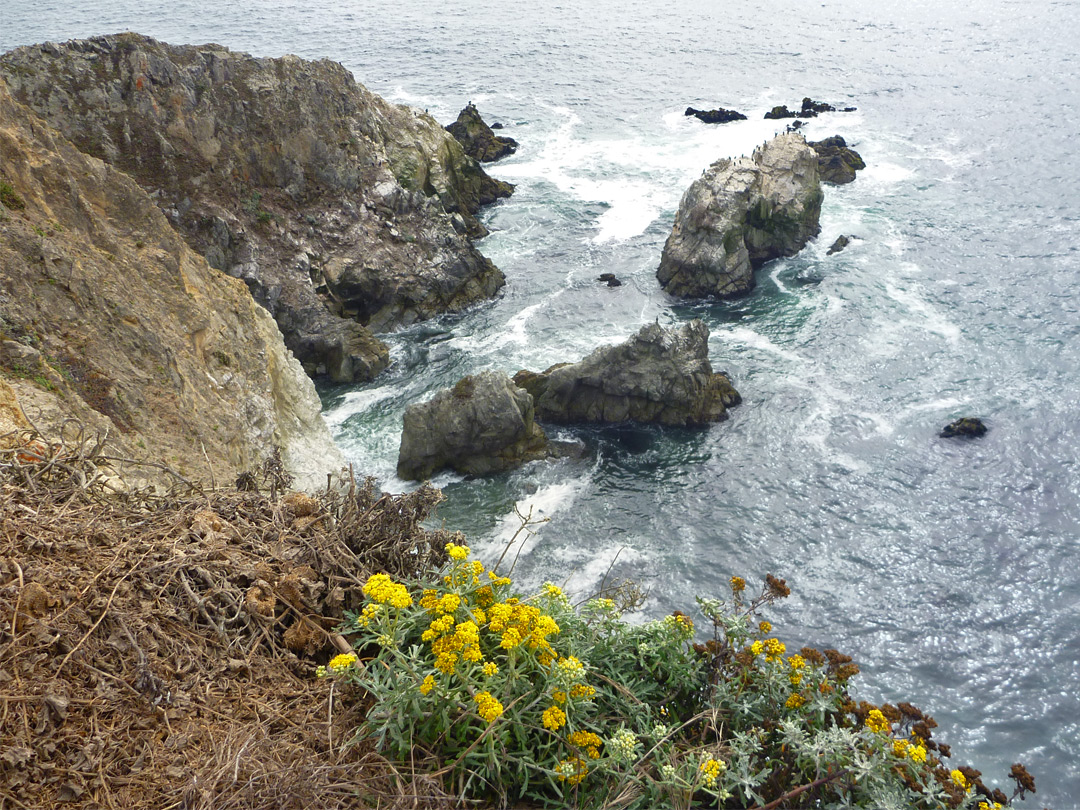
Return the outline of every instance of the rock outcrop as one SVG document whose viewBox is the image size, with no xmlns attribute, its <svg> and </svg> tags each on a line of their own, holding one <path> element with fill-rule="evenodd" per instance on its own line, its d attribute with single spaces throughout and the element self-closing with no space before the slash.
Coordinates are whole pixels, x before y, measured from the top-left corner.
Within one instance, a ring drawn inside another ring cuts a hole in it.
<svg viewBox="0 0 1080 810">
<path fill-rule="evenodd" d="M 796 254 L 820 230 L 819 219 L 822 196 L 818 175 L 817 155 L 798 133 L 782 133 L 755 150 L 751 158 L 721 159 L 708 168 L 683 194 L 672 231 L 665 244 L 657 276 L 666 291 L 680 297 L 732 296 L 753 288 L 753 269 L 772 259 Z"/>
<path fill-rule="evenodd" d="M 451 468 L 464 475 L 482 475 L 510 469 L 527 461 L 547 457 L 550 453 L 546 436 L 534 419 L 533 398 L 502 373 L 489 371 L 463 378 L 452 388 L 440 390 L 430 401 L 409 406 L 405 412 L 397 469 L 398 476 L 407 480 L 424 480 L 442 468 Z"/>
<path fill-rule="evenodd" d="M 486 232 L 475 216 L 479 207 L 511 193 L 509 185 L 490 179 L 437 122 L 426 114 L 388 103 L 359 84 L 341 65 L 328 61 L 256 58 L 215 45 L 173 47 L 133 33 L 20 48 L 0 57 L 0 71 L 16 98 L 34 109 L 81 150 L 102 159 L 136 179 L 192 247 L 218 269 L 245 281 L 257 301 L 273 315 L 288 344 L 310 374 L 346 381 L 369 379 L 389 362 L 387 350 L 371 333 L 457 309 L 492 296 L 505 283 L 502 273 L 473 247 L 470 239 Z"/>
<path fill-rule="evenodd" d="M 831 245 L 826 252 L 826 255 L 833 255 L 845 249 L 851 242 L 853 240 L 859 238 L 853 235 L 840 235 Z"/>
<path fill-rule="evenodd" d="M 493 162 L 514 153 L 518 146 L 517 141 L 506 136 L 497 136 L 481 117 L 476 107 L 471 102 L 460 112 L 456 121 L 445 128 L 462 146 L 467 155 L 480 162 Z"/>
<path fill-rule="evenodd" d="M 540 374 L 521 370 L 513 381 L 533 395 L 537 420 L 561 423 L 612 423 L 630 421 L 682 426 L 707 424 L 727 418 L 727 407 L 740 403 L 741 398 L 726 375 L 713 372 L 708 356 L 708 327 L 699 319 L 677 328 L 666 329 L 655 323 L 644 326 L 638 333 L 622 344 L 600 347 L 578 363 L 553 366 Z"/>
<path fill-rule="evenodd" d="M 790 111 L 786 105 L 775 106 L 764 115 L 764 119 L 773 120 L 792 118 L 811 118 L 816 117 L 823 112 L 851 112 L 856 111 L 857 107 L 838 108 L 827 103 L 815 101 L 808 97 L 804 97 L 800 109 L 796 111 Z"/>
<path fill-rule="evenodd" d="M 223 482 L 260 464 L 277 446 L 287 467 L 305 488 L 325 485 L 327 473 L 339 470 L 343 461 L 320 414 L 320 402 L 312 382 L 284 345 L 274 320 L 253 298 L 244 284 L 211 268 L 171 227 L 152 200 L 130 177 L 76 148 L 27 107 L 15 101 L 0 78 L 0 177 L 22 205 L 16 210 L 0 205 L 0 373 L 5 425 L 20 426 L 19 409 L 50 439 L 80 423 L 88 435 L 108 435 L 108 450 L 117 456 L 166 464 L 196 480 Z"/>
<path fill-rule="evenodd" d="M 974 417 L 964 417 L 954 421 L 943 428 L 939 435 L 941 438 L 977 438 L 982 436 L 989 430 L 982 420 Z"/>
<path fill-rule="evenodd" d="M 836 135 L 816 142 L 809 142 L 809 146 L 813 148 L 818 156 L 819 175 L 821 182 L 833 184 L 845 184 L 854 181 L 857 171 L 865 168 L 865 163 L 859 154 L 848 146 L 843 136 Z"/>
<path fill-rule="evenodd" d="M 689 106 L 685 111 L 684 115 L 696 117 L 701 121 L 708 124 L 727 123 L 739 120 L 746 120 L 747 117 L 743 114 L 736 111 L 723 108 L 719 108 L 712 110 L 699 110 Z"/>
</svg>

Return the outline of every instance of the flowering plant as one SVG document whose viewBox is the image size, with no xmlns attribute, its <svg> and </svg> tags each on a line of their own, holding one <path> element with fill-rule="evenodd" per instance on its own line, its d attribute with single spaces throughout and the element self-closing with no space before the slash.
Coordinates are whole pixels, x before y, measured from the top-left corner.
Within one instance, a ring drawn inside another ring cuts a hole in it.
<svg viewBox="0 0 1080 810">
<path fill-rule="evenodd" d="M 594 599 L 575 610 L 559 587 L 549 583 L 531 597 L 518 595 L 510 579 L 471 559 L 468 547 L 451 543 L 445 547 L 451 563 L 433 582 L 399 583 L 382 574 L 373 575 L 363 588 L 368 603 L 349 622 L 360 657 L 338 656 L 321 673 L 360 685 L 372 699 L 361 733 L 389 757 L 445 778 L 443 784 L 463 798 L 525 799 L 586 807 L 784 806 L 998 809 L 1013 798 L 985 786 L 974 768 L 945 768 L 948 747 L 932 739 L 933 720 L 909 704 L 876 706 L 851 700 L 847 683 L 859 670 L 847 655 L 805 647 L 793 655 L 757 613 L 789 592 L 785 582 L 769 576 L 757 597 L 747 597 L 745 580 L 732 576 L 728 599 L 699 600 L 699 607 L 712 628 L 712 639 L 694 645 L 695 623 L 682 612 L 645 624 L 629 625 L 612 599 Z M 1019 795 L 1035 787 L 1021 782 L 1014 767 Z"/>
</svg>

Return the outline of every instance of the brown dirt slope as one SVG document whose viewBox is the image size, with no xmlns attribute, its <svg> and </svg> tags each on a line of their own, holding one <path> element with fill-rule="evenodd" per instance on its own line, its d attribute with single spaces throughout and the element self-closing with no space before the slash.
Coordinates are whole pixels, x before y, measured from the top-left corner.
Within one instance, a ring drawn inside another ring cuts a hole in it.
<svg viewBox="0 0 1080 810">
<path fill-rule="evenodd" d="M 165 496 L 132 491 L 120 497 L 104 497 L 101 488 L 86 484 L 96 462 L 94 446 L 70 447 L 67 457 L 36 460 L 25 450 L 0 450 L 0 808 L 244 809 L 293 810 L 430 805 L 433 799 L 413 800 L 423 784 L 404 785 L 368 747 L 349 744 L 363 712 L 361 696 L 313 677 L 314 667 L 346 644 L 333 630 L 360 596 L 359 587 L 373 570 L 411 577 L 444 559 L 443 545 L 461 537 L 419 528 L 442 495 L 429 487 L 403 496 L 380 495 L 370 483 L 316 496 L 284 494 L 282 471 L 272 463 L 242 479 L 247 490 L 173 492 Z"/>
</svg>

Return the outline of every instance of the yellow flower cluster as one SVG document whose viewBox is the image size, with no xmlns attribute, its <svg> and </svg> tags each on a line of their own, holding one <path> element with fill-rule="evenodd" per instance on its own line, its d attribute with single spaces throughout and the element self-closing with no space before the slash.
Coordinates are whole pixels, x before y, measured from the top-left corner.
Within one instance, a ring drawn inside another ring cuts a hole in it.
<svg viewBox="0 0 1080 810">
<path fill-rule="evenodd" d="M 805 697 L 798 693 L 792 693 L 787 699 L 784 706 L 789 709 L 796 709 L 805 704 Z"/>
<path fill-rule="evenodd" d="M 887 733 L 890 729 L 890 723 L 880 710 L 873 708 L 869 713 L 865 722 L 866 727 L 876 733 Z"/>
<path fill-rule="evenodd" d="M 503 714 L 504 706 L 489 692 L 485 691 L 479 693 L 474 696 L 474 700 L 477 704 L 478 710 L 478 715 L 487 722 L 491 723 Z"/>
<path fill-rule="evenodd" d="M 681 613 L 677 613 L 664 617 L 663 622 L 665 628 L 676 631 L 681 637 L 685 639 L 689 638 L 693 635 L 694 627 L 693 621 L 687 616 Z"/>
<path fill-rule="evenodd" d="M 567 699 L 567 693 L 562 690 L 556 690 L 552 692 L 552 697 L 555 703 L 560 704 L 560 705 L 565 703 Z"/>
<path fill-rule="evenodd" d="M 485 663 L 482 669 L 482 673 L 487 677 L 492 677 L 496 675 L 499 671 L 498 665 L 490 661 Z"/>
<path fill-rule="evenodd" d="M 699 770 L 702 775 L 704 785 L 708 788 L 715 790 L 719 776 L 726 770 L 726 764 L 719 760 L 708 758 L 703 761 L 699 767 Z"/>
<path fill-rule="evenodd" d="M 601 738 L 594 733 L 582 730 L 578 730 L 568 735 L 567 741 L 573 746 L 585 750 L 589 758 L 596 759 L 600 758 L 599 747 L 602 743 Z"/>
<path fill-rule="evenodd" d="M 376 603 L 389 604 L 397 608 L 407 608 L 413 604 L 412 599 L 404 585 L 394 583 L 388 575 L 379 573 L 371 575 L 363 587 L 362 592 Z"/>
<path fill-rule="evenodd" d="M 978 810 L 1003 810 L 1003 805 L 999 802 L 994 802 L 992 805 L 984 801 L 981 801 L 978 806 Z"/>
<path fill-rule="evenodd" d="M 538 652 L 540 659 L 554 660 L 555 655 L 547 639 L 549 635 L 557 634 L 561 629 L 551 616 L 543 613 L 533 605 L 523 604 L 514 597 L 501 603 L 492 604 L 486 612 L 491 632 L 503 634 L 499 645 L 504 649 L 510 650 L 523 643 L 529 650 Z"/>
<path fill-rule="evenodd" d="M 357 655 L 352 653 L 344 653 L 338 655 L 331 659 L 327 666 L 328 671 L 336 675 L 344 672 L 357 663 L 358 659 Z"/>
<path fill-rule="evenodd" d="M 806 661 L 800 654 L 791 655 L 787 660 L 791 671 L 789 677 L 789 681 L 793 686 L 797 686 L 801 683 L 803 675 L 802 671 L 806 666 Z"/>
<path fill-rule="evenodd" d="M 459 545 L 452 543 L 447 543 L 445 546 L 445 550 L 451 559 L 462 561 L 466 560 L 470 553 L 470 549 L 466 546 Z"/>
<path fill-rule="evenodd" d="M 776 638 L 770 638 L 765 640 L 764 645 L 766 653 L 766 662 L 774 662 L 780 660 L 786 650 L 786 646 Z"/>
<path fill-rule="evenodd" d="M 553 705 L 543 712 L 542 719 L 542 723 L 545 728 L 556 731 L 566 724 L 567 718 L 565 712 L 561 710 L 558 706 Z"/>
<path fill-rule="evenodd" d="M 571 699 L 578 699 L 582 698 L 589 699 L 595 697 L 596 691 L 595 687 L 588 684 L 580 683 L 572 686 L 569 694 Z"/>
<path fill-rule="evenodd" d="M 361 614 L 356 617 L 356 624 L 359 629 L 366 628 L 378 615 L 383 608 L 378 602 L 372 602 L 365 606 Z"/>
<path fill-rule="evenodd" d="M 909 744 L 906 740 L 901 739 L 893 740 L 893 753 L 898 757 L 903 758 L 907 756 Z"/>
<path fill-rule="evenodd" d="M 422 695 L 427 695 L 435 688 L 436 682 L 433 676 L 429 674 L 424 679 L 419 689 Z"/>
<path fill-rule="evenodd" d="M 543 587 L 546 595 L 552 598 L 559 598 L 564 596 L 562 589 L 550 582 L 545 582 Z"/>
<path fill-rule="evenodd" d="M 771 632 L 772 626 L 770 622 L 766 621 L 761 621 L 758 626 L 761 633 L 766 635 Z"/>
<path fill-rule="evenodd" d="M 565 781 L 572 785 L 578 785 L 585 777 L 589 771 L 587 763 L 582 759 L 577 757 L 561 760 L 557 768 L 559 781 Z"/>
<path fill-rule="evenodd" d="M 733 593 L 738 594 L 745 590 L 746 584 L 744 578 L 737 576 L 732 576 L 730 579 L 730 585 Z"/>
<path fill-rule="evenodd" d="M 920 745 L 913 745 L 908 748 L 908 754 L 912 761 L 919 763 L 925 763 L 927 756 L 927 750 L 923 745 L 919 744 Z"/>
<path fill-rule="evenodd" d="M 583 679 L 584 675 L 584 668 L 579 659 L 573 656 L 569 656 L 558 661 L 556 665 L 558 675 L 568 683 L 574 683 Z"/>
<path fill-rule="evenodd" d="M 453 673 L 459 660 L 475 663 L 480 663 L 483 659 L 479 644 L 479 628 L 473 621 L 469 620 L 454 625 L 453 615 L 445 615 L 431 623 L 421 639 L 430 640 L 432 653 L 436 656 L 435 668 L 448 675 Z"/>
<path fill-rule="evenodd" d="M 954 769 L 950 773 L 950 778 L 954 784 L 968 792 L 971 788 L 971 787 L 963 773 L 959 770 Z"/>
</svg>

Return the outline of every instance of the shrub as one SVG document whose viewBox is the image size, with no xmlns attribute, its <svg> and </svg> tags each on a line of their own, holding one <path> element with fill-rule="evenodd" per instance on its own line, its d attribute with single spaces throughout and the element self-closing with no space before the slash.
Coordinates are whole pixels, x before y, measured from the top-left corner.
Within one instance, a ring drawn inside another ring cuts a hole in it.
<svg viewBox="0 0 1080 810">
<path fill-rule="evenodd" d="M 1033 788 L 1013 772 L 1018 787 L 1012 798 L 983 786 L 978 770 L 941 764 L 951 752 L 932 738 L 933 719 L 909 704 L 877 706 L 851 700 L 847 685 L 859 668 L 839 651 L 805 648 L 791 655 L 759 611 L 790 592 L 785 582 L 770 575 L 754 598 L 747 595 L 745 580 L 732 576 L 728 598 L 697 601 L 713 637 L 693 645 L 694 622 L 682 612 L 643 624 L 627 624 L 613 599 L 595 598 L 575 610 L 561 590 L 550 582 L 528 599 L 515 593 L 511 580 L 470 559 L 467 546 L 447 544 L 451 563 L 438 579 L 414 583 L 397 582 L 383 574 L 372 575 L 363 588 L 367 603 L 344 631 L 355 635 L 357 655 L 340 655 L 319 673 L 359 685 L 370 696 L 370 707 L 358 736 L 372 740 L 385 755 L 422 773 L 443 778 L 445 788 L 461 797 L 591 807 L 717 806 L 927 808 L 974 808 L 990 810 Z"/>
<path fill-rule="evenodd" d="M 25 209 L 25 202 L 10 183 L 4 180 L 0 180 L 0 204 L 9 209 L 16 210 L 21 210 Z"/>
</svg>

